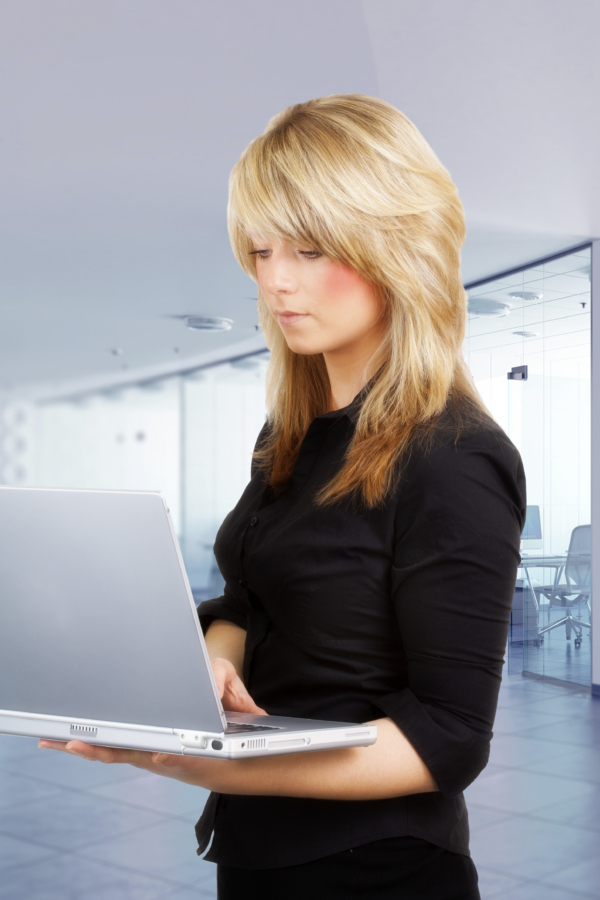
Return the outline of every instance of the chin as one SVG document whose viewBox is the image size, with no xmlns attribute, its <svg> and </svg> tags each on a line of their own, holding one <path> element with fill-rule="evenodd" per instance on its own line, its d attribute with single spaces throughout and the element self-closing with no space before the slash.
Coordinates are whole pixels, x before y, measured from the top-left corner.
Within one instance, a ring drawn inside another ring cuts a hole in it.
<svg viewBox="0 0 600 900">
<path fill-rule="evenodd" d="M 288 346 L 291 351 L 299 355 L 315 355 L 323 352 L 323 348 L 321 346 L 317 346 L 308 341 L 293 338 L 289 339 L 286 336 L 286 341 Z"/>
</svg>

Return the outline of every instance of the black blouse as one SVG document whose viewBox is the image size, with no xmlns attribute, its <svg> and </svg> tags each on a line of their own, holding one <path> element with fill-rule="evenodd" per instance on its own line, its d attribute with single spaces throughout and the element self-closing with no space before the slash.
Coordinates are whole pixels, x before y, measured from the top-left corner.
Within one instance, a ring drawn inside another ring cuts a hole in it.
<svg viewBox="0 0 600 900">
<path fill-rule="evenodd" d="M 411 834 L 455 852 L 468 854 L 468 819 L 462 792 L 486 766 L 497 702 L 525 513 L 525 481 L 520 455 L 501 429 L 490 420 L 458 430 L 451 410 L 442 415 L 431 443 L 415 447 L 397 488 L 383 506 L 369 510 L 344 501 L 325 508 L 316 506 L 312 497 L 339 470 L 356 425 L 362 399 L 360 394 L 349 407 L 317 417 L 307 431 L 288 487 L 276 499 L 257 468 L 236 507 L 225 519 L 216 537 L 215 554 L 226 584 L 224 596 L 201 603 L 198 610 L 204 629 L 217 617 L 246 628 L 244 682 L 257 704 L 272 714 L 359 723 L 387 716 L 395 722 L 428 767 L 440 792 L 379 800 L 356 801 L 212 795 L 197 830 L 202 850 L 214 823 L 214 838 L 206 859 L 225 865 L 260 869 L 298 864 L 379 839 Z"/>
</svg>

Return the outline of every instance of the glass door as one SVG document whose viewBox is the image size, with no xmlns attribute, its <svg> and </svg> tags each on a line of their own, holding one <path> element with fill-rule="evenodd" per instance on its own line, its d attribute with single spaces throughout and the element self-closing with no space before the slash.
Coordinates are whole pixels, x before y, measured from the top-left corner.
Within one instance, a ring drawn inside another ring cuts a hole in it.
<svg viewBox="0 0 600 900">
<path fill-rule="evenodd" d="M 591 681 L 590 563 L 590 345 L 590 249 L 586 248 L 469 288 L 469 319 L 465 350 L 474 379 L 490 411 L 521 452 L 527 477 L 528 511 L 526 527 L 522 537 L 522 564 L 517 577 L 509 642 L 509 669 L 534 676 L 588 685 Z"/>
</svg>

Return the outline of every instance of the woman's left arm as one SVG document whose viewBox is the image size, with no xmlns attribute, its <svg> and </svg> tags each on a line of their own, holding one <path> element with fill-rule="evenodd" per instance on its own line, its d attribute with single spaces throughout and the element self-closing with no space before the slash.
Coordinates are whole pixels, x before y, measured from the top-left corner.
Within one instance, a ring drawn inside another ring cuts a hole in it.
<svg viewBox="0 0 600 900">
<path fill-rule="evenodd" d="M 111 764 L 127 763 L 154 773 L 225 794 L 280 796 L 340 800 L 357 800 L 380 799 L 416 793 L 436 791 L 437 787 L 429 771 L 412 746 L 391 719 L 383 718 L 370 723 L 378 726 L 378 738 L 374 745 L 368 746 L 262 757 L 232 761 L 196 758 L 94 746 L 73 740 L 67 744 L 40 740 L 40 747 L 60 750 L 89 759 Z"/>
</svg>

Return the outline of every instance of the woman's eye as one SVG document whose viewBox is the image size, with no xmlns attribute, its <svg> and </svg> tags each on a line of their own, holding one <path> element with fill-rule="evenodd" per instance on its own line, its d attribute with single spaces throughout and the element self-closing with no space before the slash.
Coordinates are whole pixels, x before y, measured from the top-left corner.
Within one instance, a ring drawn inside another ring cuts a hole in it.
<svg viewBox="0 0 600 900">
<path fill-rule="evenodd" d="M 323 254 L 318 251 L 312 250 L 301 250 L 299 253 L 307 259 L 315 259 L 320 258 Z"/>
<path fill-rule="evenodd" d="M 260 258 L 261 259 L 267 259 L 271 252 L 270 250 L 262 250 L 258 249 L 260 250 L 256 250 L 250 251 L 250 255 L 254 255 Z"/>
</svg>

